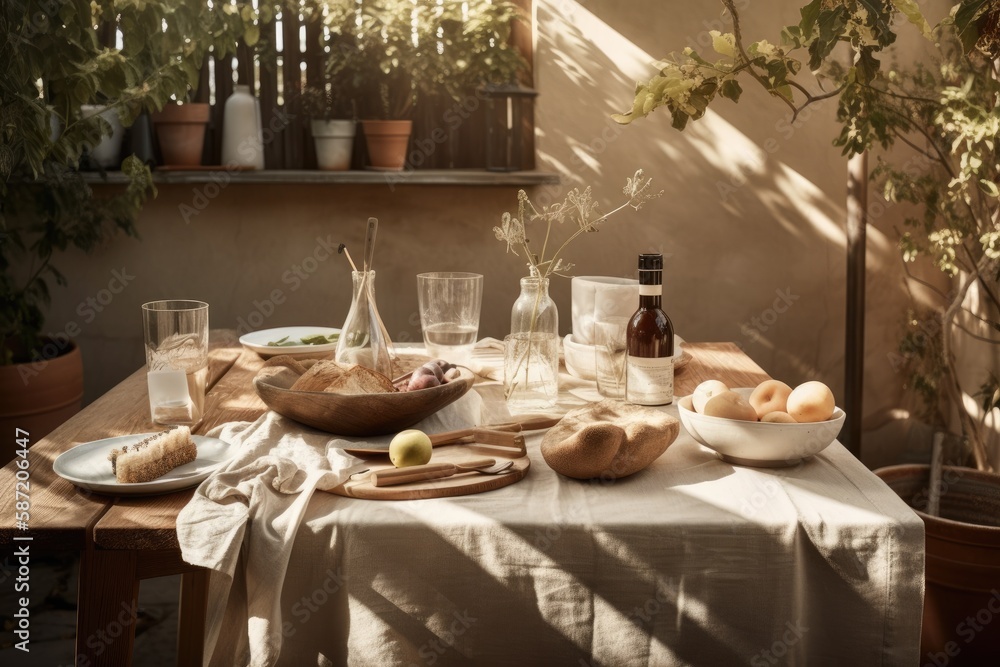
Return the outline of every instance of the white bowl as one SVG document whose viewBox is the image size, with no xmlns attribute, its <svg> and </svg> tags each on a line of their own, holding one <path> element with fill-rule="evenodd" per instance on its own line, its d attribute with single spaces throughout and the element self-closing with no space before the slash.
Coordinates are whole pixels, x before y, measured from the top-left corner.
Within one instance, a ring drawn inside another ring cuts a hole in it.
<svg viewBox="0 0 1000 667">
<path fill-rule="evenodd" d="M 596 380 L 596 357 L 595 346 L 580 344 L 573 339 L 573 334 L 567 334 L 564 339 L 564 361 L 569 374 L 585 380 Z"/>
<path fill-rule="evenodd" d="M 585 380 L 596 380 L 596 346 L 581 344 L 575 339 L 573 334 L 567 334 L 564 338 L 564 361 L 569 374 Z M 679 363 L 683 354 L 682 345 L 684 341 L 679 336 L 675 335 L 674 340 L 674 358 L 675 364 Z"/>
<path fill-rule="evenodd" d="M 758 467 L 783 467 L 792 466 L 822 451 L 834 441 L 842 428 L 846 416 L 843 410 L 837 407 L 832 418 L 824 422 L 787 424 L 742 421 L 702 415 L 694 411 L 690 395 L 677 400 L 681 424 L 697 442 L 719 453 L 722 459 L 733 464 Z M 732 390 L 748 399 L 754 388 L 738 388 Z"/>
<path fill-rule="evenodd" d="M 605 276 L 576 276 L 571 279 L 572 331 L 578 344 L 593 344 L 594 326 L 595 319 L 614 316 L 629 317 L 634 313 L 638 300 L 638 279 Z M 603 300 L 598 313 L 598 292 L 604 289 L 608 289 L 607 297 Z"/>
</svg>

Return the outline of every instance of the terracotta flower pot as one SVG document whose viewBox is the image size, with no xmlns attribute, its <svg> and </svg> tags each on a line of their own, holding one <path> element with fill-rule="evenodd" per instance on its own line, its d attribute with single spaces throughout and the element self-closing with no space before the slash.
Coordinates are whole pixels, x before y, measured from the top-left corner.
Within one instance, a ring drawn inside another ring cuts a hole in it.
<svg viewBox="0 0 1000 667">
<path fill-rule="evenodd" d="M 407 150 L 413 122 L 408 120 L 402 121 L 362 120 L 370 160 L 372 168 L 382 170 L 401 171 L 405 164 Z"/>
<path fill-rule="evenodd" d="M 3 441 L 0 455 L 4 464 L 13 458 L 15 445 L 13 437 L 16 428 L 29 432 L 29 440 L 33 444 L 78 412 L 81 408 L 83 392 L 83 366 L 80 351 L 76 344 L 69 340 L 66 352 L 54 358 L 42 361 L 0 366 L 0 429 L 9 436 Z M 57 341 L 47 340 L 46 345 L 58 346 Z"/>
<path fill-rule="evenodd" d="M 172 166 L 199 166 L 201 162 L 207 125 L 210 118 L 210 105 L 206 103 L 195 103 L 179 104 L 171 103 L 153 115 L 153 122 L 156 129 L 164 164 Z"/>
<path fill-rule="evenodd" d="M 1000 654 L 1000 475 L 981 472 L 969 468 L 945 467 L 942 476 L 940 517 L 926 515 L 929 480 L 929 465 L 898 465 L 879 469 L 875 471 L 905 502 L 915 509 L 925 524 L 926 556 L 926 582 L 921 643 L 921 664 L 950 665 L 976 665 L 995 664 Z"/>
</svg>

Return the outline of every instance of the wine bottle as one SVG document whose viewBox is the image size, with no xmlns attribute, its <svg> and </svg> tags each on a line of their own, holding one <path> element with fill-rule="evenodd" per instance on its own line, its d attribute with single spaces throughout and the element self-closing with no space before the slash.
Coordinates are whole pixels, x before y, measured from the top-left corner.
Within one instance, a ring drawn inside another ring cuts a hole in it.
<svg viewBox="0 0 1000 667">
<path fill-rule="evenodd" d="M 663 405 L 673 403 L 673 378 L 674 332 L 672 323 L 662 308 L 662 279 L 663 259 L 661 254 L 640 254 L 638 260 L 640 297 L 638 310 L 632 316 L 627 326 L 626 401 L 638 405 Z"/>
</svg>

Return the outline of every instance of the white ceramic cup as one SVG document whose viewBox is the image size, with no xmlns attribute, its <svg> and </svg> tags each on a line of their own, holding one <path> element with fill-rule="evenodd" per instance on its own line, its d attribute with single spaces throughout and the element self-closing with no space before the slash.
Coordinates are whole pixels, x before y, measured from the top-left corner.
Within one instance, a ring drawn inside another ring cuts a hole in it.
<svg viewBox="0 0 1000 667">
<path fill-rule="evenodd" d="M 602 276 L 582 276 L 572 278 L 571 284 L 572 302 L 572 325 L 573 341 L 586 345 L 594 345 L 594 332 L 595 310 L 600 309 L 602 317 L 629 317 L 638 307 L 638 281 L 634 279 Z M 597 298 L 600 290 L 600 299 Z"/>
</svg>

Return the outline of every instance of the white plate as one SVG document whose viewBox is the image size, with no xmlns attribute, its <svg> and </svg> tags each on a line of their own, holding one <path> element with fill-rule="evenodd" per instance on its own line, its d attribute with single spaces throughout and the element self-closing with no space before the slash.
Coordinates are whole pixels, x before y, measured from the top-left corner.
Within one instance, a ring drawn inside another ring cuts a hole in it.
<svg viewBox="0 0 1000 667">
<path fill-rule="evenodd" d="M 319 345 L 269 346 L 267 342 L 279 340 L 287 336 L 291 340 L 300 339 L 305 336 L 321 335 L 328 336 L 338 333 L 342 330 L 336 328 L 313 326 L 291 326 L 264 330 L 248 333 L 238 339 L 243 346 L 257 353 L 264 358 L 268 358 L 280 355 L 317 355 L 322 356 L 336 351 L 337 342 Z"/>
<path fill-rule="evenodd" d="M 567 334 L 564 339 L 564 361 L 569 374 L 585 380 L 596 380 L 596 353 L 595 346 L 581 344 L 575 341 L 573 334 Z M 674 335 L 674 347 L 675 351 L 674 358 L 675 367 L 680 367 L 684 352 L 682 348 L 684 341 L 679 336 Z"/>
<path fill-rule="evenodd" d="M 161 477 L 149 482 L 139 483 L 118 483 L 112 472 L 111 464 L 107 457 L 112 449 L 134 444 L 153 433 L 144 433 L 104 439 L 78 445 L 60 455 L 53 464 L 53 469 L 56 474 L 81 487 L 95 492 L 116 495 L 151 495 L 171 492 L 195 486 L 208 477 L 211 472 L 230 458 L 236 449 L 233 445 L 216 438 L 196 435 L 192 436 L 197 448 L 197 460 L 178 467 Z"/>
</svg>

